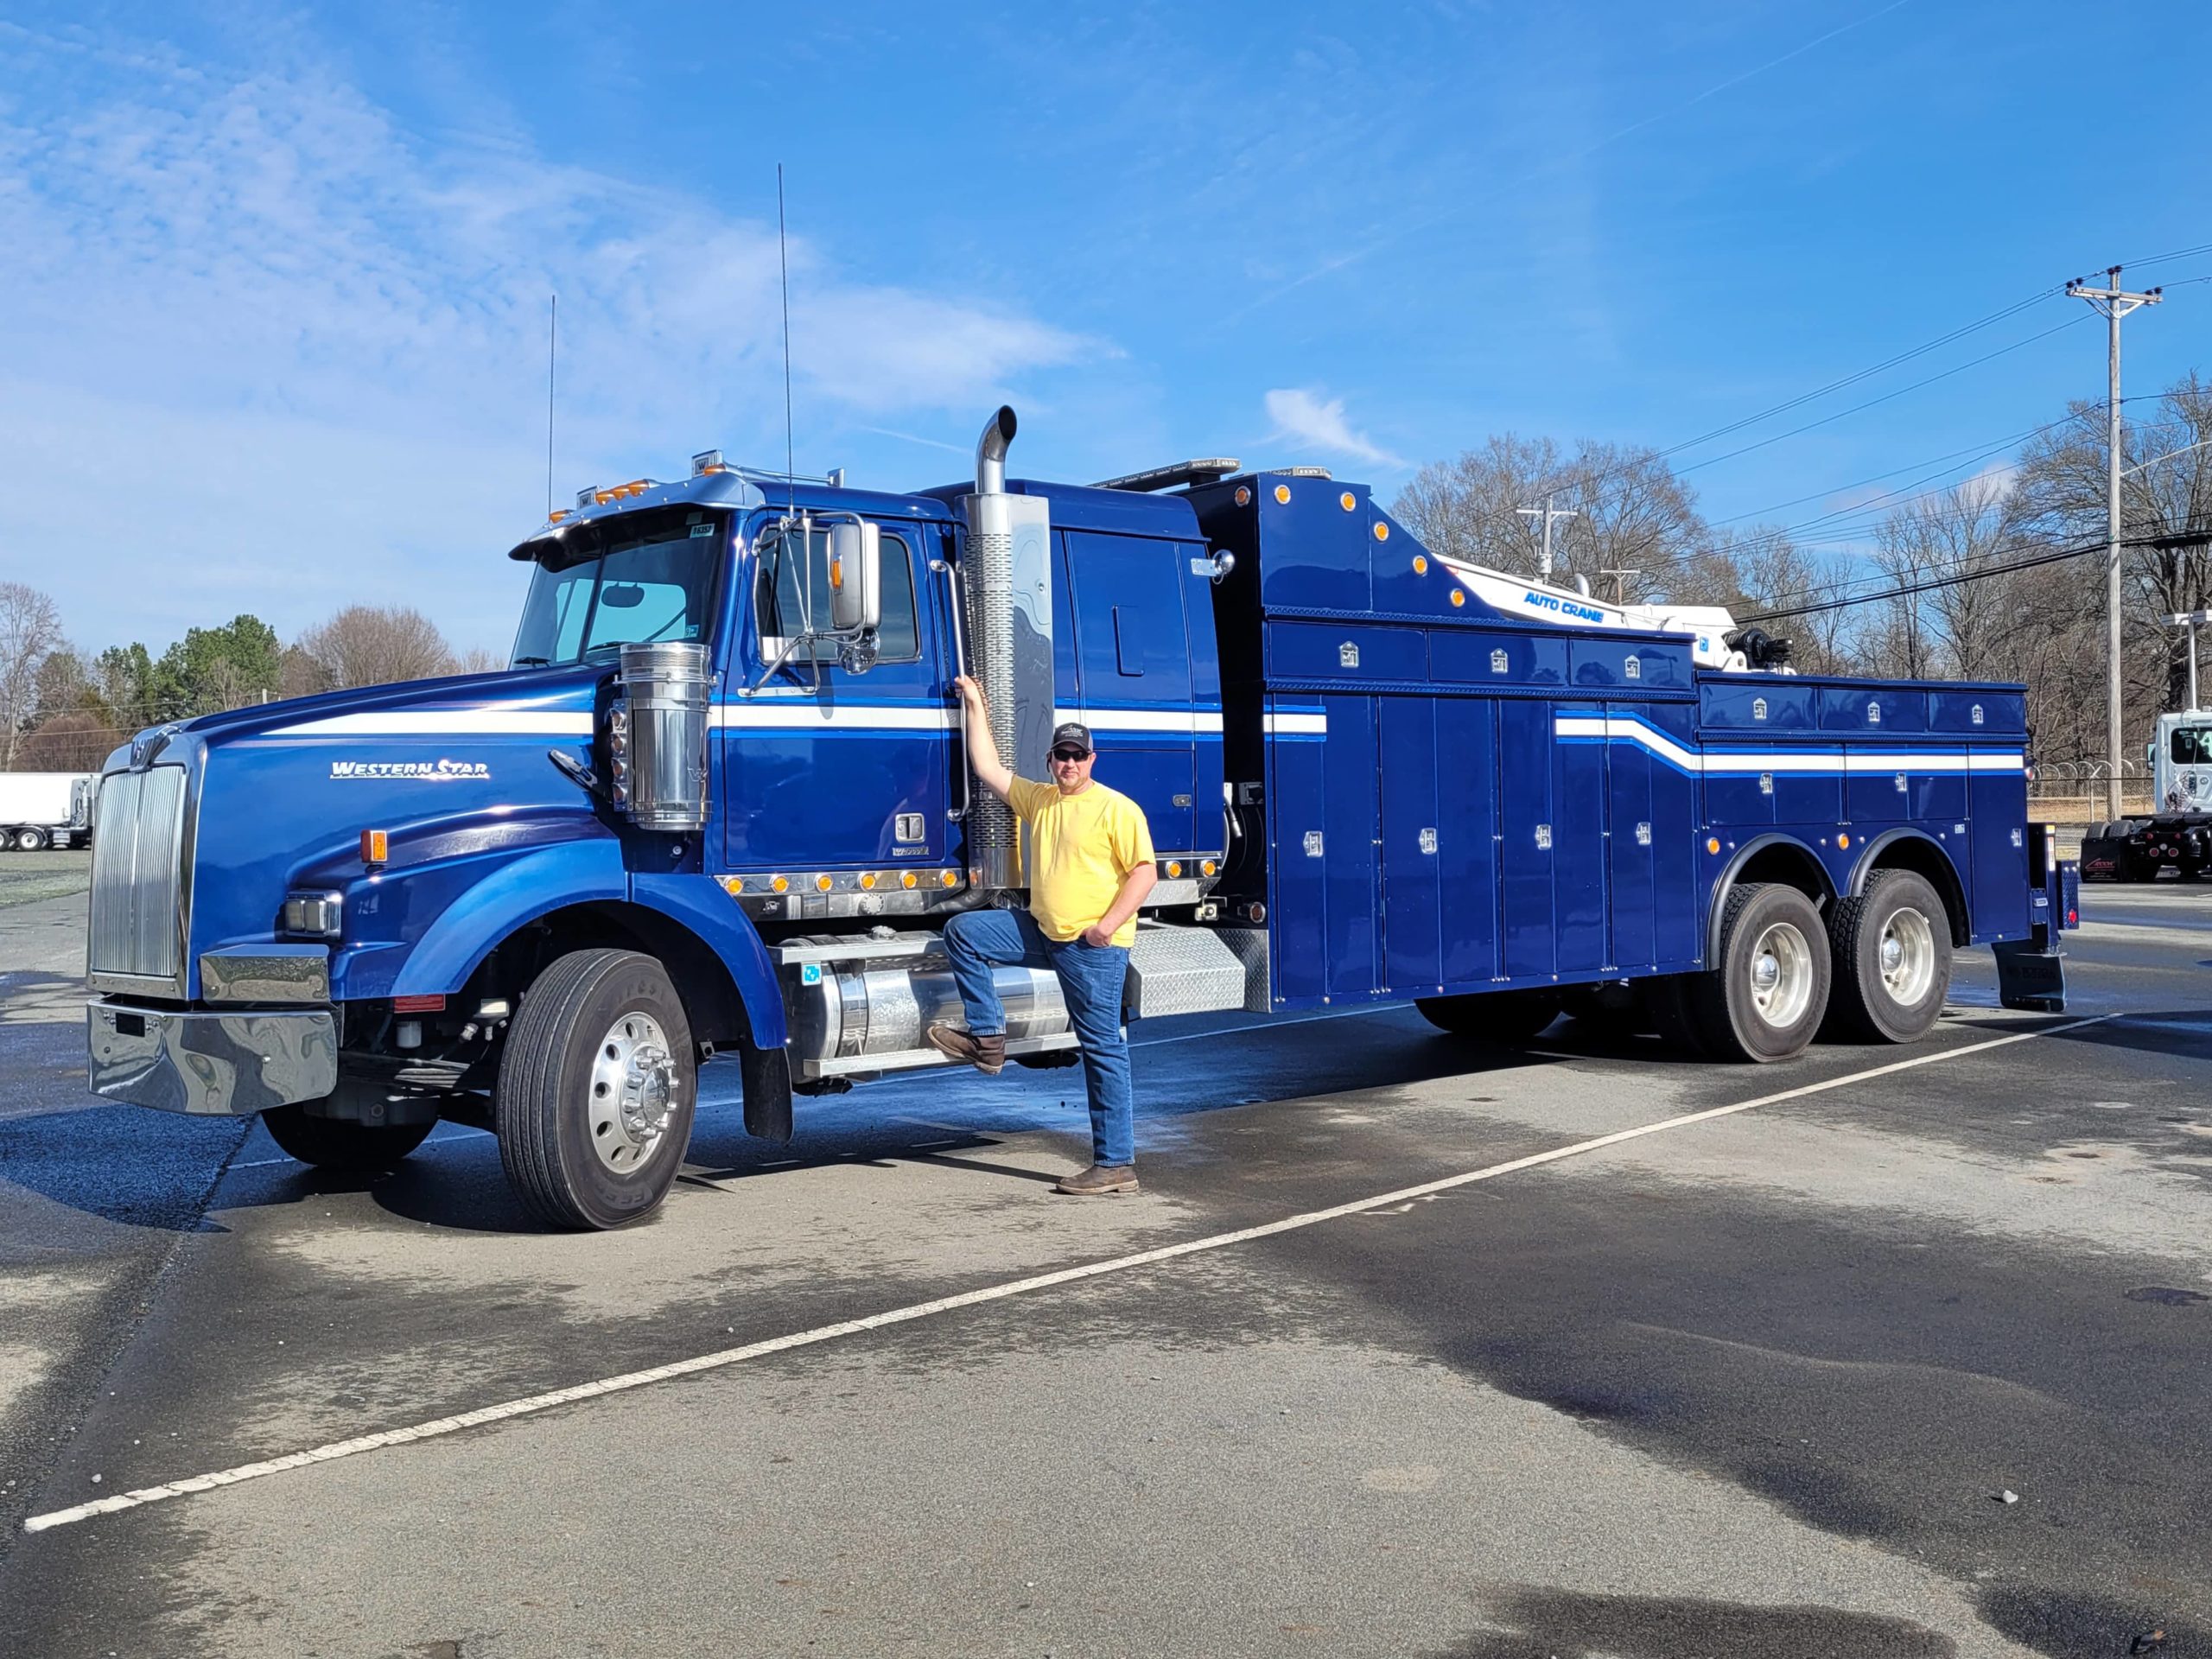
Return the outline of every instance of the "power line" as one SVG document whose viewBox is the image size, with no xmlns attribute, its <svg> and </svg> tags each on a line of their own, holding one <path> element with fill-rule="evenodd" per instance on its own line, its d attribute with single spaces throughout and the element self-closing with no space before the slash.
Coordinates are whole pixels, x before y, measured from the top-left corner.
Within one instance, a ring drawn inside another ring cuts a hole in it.
<svg viewBox="0 0 2212 1659">
<path fill-rule="evenodd" d="M 1878 593 L 1836 599 L 1808 605 L 1771 610 L 1737 620 L 1745 624 L 1770 621 L 1828 612 L 1867 604 L 1885 602 L 1921 593 L 2003 575 L 2087 556 L 2104 550 L 2107 544 L 2101 541 L 2073 548 L 2056 550 L 1978 570 L 1932 578 L 1890 588 Z M 2126 546 L 2148 546 L 2149 538 L 2134 538 L 2121 543 Z"/>
</svg>

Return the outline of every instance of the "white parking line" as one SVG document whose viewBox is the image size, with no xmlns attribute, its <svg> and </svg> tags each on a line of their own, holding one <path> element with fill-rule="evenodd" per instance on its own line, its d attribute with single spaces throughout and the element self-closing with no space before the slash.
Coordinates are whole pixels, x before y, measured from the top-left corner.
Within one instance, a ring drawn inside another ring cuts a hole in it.
<svg viewBox="0 0 2212 1659">
<path fill-rule="evenodd" d="M 1402 1004 L 1382 1004 L 1291 1019 L 1269 1020 L 1244 1025 L 1165 1037 L 1130 1041 L 1130 1048 L 1161 1046 L 1258 1031 L 1273 1030 L 1300 1025 L 1384 1013 L 1406 1011 Z"/>
<path fill-rule="evenodd" d="M 388 1447 L 407 1445 L 598 1397 L 719 1370 L 753 1359 L 1034 1292 L 1226 1248 L 1372 1211 L 1672 1130 L 2123 1017 L 2108 1014 L 2042 1027 L 1900 1060 L 1731 1104 L 1679 1116 L 1276 1221 L 1052 1271 L 499 1403 L 425 1422 L 322 1445 L 278 1457 L 178 1479 L 27 1517 L 23 1530 L 34 1532 Z"/>
</svg>

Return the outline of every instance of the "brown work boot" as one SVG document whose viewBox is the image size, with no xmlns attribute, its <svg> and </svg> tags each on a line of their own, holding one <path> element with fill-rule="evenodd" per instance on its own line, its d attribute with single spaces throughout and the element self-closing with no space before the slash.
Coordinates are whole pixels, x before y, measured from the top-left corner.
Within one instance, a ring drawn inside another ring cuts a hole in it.
<svg viewBox="0 0 2212 1659">
<path fill-rule="evenodd" d="M 925 1034 L 929 1045 L 955 1060 L 971 1065 L 985 1075 L 995 1076 L 1002 1071 L 1006 1060 L 1005 1038 L 1001 1033 L 975 1036 L 962 1028 L 940 1022 L 931 1025 Z"/>
<path fill-rule="evenodd" d="M 1058 1193 L 1083 1196 L 1109 1195 L 1136 1192 L 1141 1189 L 1133 1166 L 1109 1166 L 1095 1165 L 1087 1169 L 1064 1178 L 1052 1189 Z"/>
</svg>

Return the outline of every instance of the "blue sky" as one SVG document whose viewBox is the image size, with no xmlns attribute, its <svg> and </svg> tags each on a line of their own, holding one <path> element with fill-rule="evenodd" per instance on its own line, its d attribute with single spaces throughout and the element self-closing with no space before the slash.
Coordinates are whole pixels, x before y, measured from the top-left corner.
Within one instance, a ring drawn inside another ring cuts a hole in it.
<svg viewBox="0 0 2212 1659">
<path fill-rule="evenodd" d="M 787 168 L 798 464 L 895 489 L 961 477 L 976 429 L 1001 397 L 1023 412 L 1016 472 L 1085 480 L 1198 454 L 1325 464 L 1392 495 L 1413 468 L 1506 430 L 1667 447 L 1845 375 L 2080 273 L 2212 242 L 2201 108 L 2212 13 L 2177 6 L 2106 24 L 2071 4 L 1820 0 L 1786 3 L 1050 8 L 465 6 L 391 0 L 372 8 L 29 7 L 0 18 L 0 480 L 9 498 L 0 572 L 52 591 L 73 638 L 90 648 L 256 611 L 289 634 L 353 601 L 419 604 L 461 645 L 506 645 L 519 594 L 504 551 L 543 511 L 546 295 L 562 295 L 558 487 L 676 474 L 701 447 L 771 466 L 784 454 L 774 168 Z M 2102 391 L 2102 324 L 2056 296 L 1948 347 L 1788 416 L 1679 455 L 1709 517 L 1810 518 L 1869 475 L 2003 440 Z M 2128 391 L 2151 391 L 2212 354 L 2212 253 L 2129 272 L 2183 286 L 2126 326 Z M 1919 391 L 1732 460 L 1712 457 L 1994 351 L 2018 346 Z"/>
</svg>

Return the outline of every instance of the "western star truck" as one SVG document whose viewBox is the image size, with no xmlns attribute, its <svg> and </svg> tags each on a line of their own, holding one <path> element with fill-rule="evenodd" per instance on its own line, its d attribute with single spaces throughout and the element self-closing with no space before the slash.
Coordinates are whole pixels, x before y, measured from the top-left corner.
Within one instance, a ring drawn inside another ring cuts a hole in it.
<svg viewBox="0 0 2212 1659">
<path fill-rule="evenodd" d="M 0 772 L 0 850 L 38 851 L 49 848 L 83 848 L 92 838 L 97 778 L 90 773 L 43 772 Z"/>
<path fill-rule="evenodd" d="M 1007 479 L 1014 413 L 985 426 L 972 483 L 892 495 L 694 458 L 688 479 L 589 489 L 511 550 L 531 580 L 506 671 L 326 695 L 149 729 L 105 763 L 90 904 L 90 1073 L 99 1095 L 177 1111 L 260 1115 L 282 1148 L 308 1163 L 373 1168 L 407 1154 L 442 1118 L 491 1130 L 523 1203 L 550 1225 L 609 1228 L 652 1211 L 682 1163 L 705 1059 L 734 1056 L 751 1134 L 788 1139 L 798 1099 L 944 1062 L 924 1033 L 962 1014 L 940 943 L 948 915 L 1021 897 L 1020 825 L 973 779 L 950 681 L 966 671 L 985 686 L 1000 759 L 1038 777 L 1056 720 L 1088 724 L 1105 779 L 1147 814 L 1160 861 L 1124 991 L 1129 1017 L 1413 1002 L 1441 1031 L 1476 1041 L 1525 1039 L 1563 1012 L 1630 1020 L 1719 1058 L 1783 1059 L 1822 1031 L 1904 1042 L 1936 1020 L 1957 950 L 1993 944 L 2008 1004 L 2063 1007 L 2058 934 L 2073 906 L 2050 836 L 2025 820 L 2024 695 L 2018 686 L 1829 679 L 1787 672 L 1783 643 L 1730 628 L 1726 612 L 1625 607 L 1438 557 L 1357 486 L 1311 468 L 1251 473 L 1205 461 L 1082 486 Z M 1011 1055 L 1033 1066 L 1073 1063 L 1074 1036 L 1050 972 L 1001 969 Z"/>
</svg>

